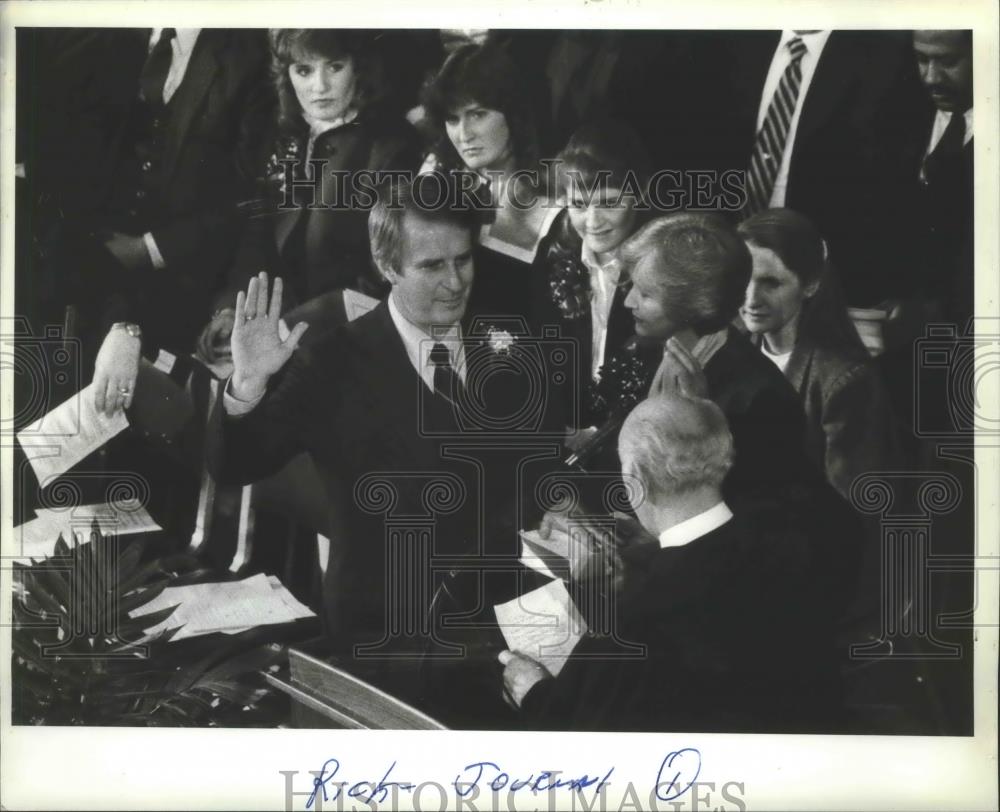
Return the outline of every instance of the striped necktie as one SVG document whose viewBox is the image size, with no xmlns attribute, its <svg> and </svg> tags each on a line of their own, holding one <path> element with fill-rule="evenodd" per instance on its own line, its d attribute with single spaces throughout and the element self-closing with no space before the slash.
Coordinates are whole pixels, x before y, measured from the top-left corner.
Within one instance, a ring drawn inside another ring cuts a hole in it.
<svg viewBox="0 0 1000 812">
<path fill-rule="evenodd" d="M 741 214 L 744 219 L 768 207 L 781 163 L 792 118 L 795 110 L 801 83 L 801 60 L 807 49 L 801 38 L 795 37 L 786 44 L 792 57 L 782 76 L 768 108 L 763 124 L 756 137 L 747 178 L 748 199 Z"/>
</svg>

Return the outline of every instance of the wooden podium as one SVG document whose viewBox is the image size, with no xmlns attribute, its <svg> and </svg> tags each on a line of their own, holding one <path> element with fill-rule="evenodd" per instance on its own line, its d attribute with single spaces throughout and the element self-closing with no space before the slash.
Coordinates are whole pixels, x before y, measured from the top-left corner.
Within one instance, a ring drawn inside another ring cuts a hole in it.
<svg viewBox="0 0 1000 812">
<path fill-rule="evenodd" d="M 375 729 L 396 730 L 436 730 L 447 729 L 443 724 L 409 705 L 337 667 L 295 648 L 289 648 L 289 677 L 265 673 L 266 679 L 273 687 L 289 696 L 292 701 L 292 718 L 294 726 L 300 728 Z"/>
</svg>

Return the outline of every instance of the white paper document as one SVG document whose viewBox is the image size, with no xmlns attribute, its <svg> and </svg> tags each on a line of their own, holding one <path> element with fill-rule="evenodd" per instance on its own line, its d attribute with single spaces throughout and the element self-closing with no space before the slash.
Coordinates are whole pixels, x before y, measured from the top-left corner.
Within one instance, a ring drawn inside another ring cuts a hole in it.
<svg viewBox="0 0 1000 812">
<path fill-rule="evenodd" d="M 54 478 L 64 473 L 125 429 L 129 424 L 124 412 L 119 410 L 109 417 L 96 411 L 92 383 L 34 422 L 17 433 L 17 438 L 36 475 L 41 486 L 46 486 Z"/>
<path fill-rule="evenodd" d="M 513 600 L 494 607 L 499 627 L 509 648 L 523 653 L 542 663 L 555 677 L 559 674 L 576 645 L 586 632 L 587 627 L 562 581 L 554 580 L 544 586 L 524 594 Z"/>
<path fill-rule="evenodd" d="M 14 528 L 12 546 L 4 549 L 4 554 L 25 561 L 31 558 L 40 559 L 54 555 L 56 541 L 61 534 L 68 545 L 72 545 L 73 534 L 77 534 L 80 543 L 89 543 L 92 522 L 96 519 L 103 532 L 120 536 L 125 535 L 157 531 L 162 529 L 142 506 L 127 510 L 106 504 L 90 504 L 60 510 L 43 508 L 36 511 L 36 517 Z"/>
<path fill-rule="evenodd" d="M 240 581 L 196 584 L 166 588 L 157 598 L 133 613 L 133 618 L 177 605 L 175 611 L 164 621 L 148 630 L 146 634 L 156 634 L 167 629 L 182 627 L 172 639 L 177 640 L 218 632 L 234 634 L 260 626 L 280 624 L 316 616 L 313 612 L 294 598 L 275 576 L 260 574 Z"/>
<path fill-rule="evenodd" d="M 542 538 L 537 530 L 525 531 L 521 530 L 519 534 L 522 540 L 522 554 L 520 561 L 526 566 L 550 578 L 560 577 L 565 578 L 569 576 L 569 550 L 570 538 L 565 534 L 557 532 L 551 534 L 548 539 Z"/>
</svg>

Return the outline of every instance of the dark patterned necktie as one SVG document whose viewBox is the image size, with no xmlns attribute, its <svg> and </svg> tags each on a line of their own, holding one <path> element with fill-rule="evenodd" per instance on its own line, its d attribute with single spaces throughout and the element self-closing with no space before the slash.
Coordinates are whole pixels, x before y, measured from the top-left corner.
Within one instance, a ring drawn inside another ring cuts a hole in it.
<svg viewBox="0 0 1000 812">
<path fill-rule="evenodd" d="M 152 105 L 164 105 L 163 91 L 172 62 L 173 51 L 172 42 L 176 35 L 176 30 L 172 28 L 164 28 L 159 38 L 147 58 L 140 77 L 140 88 L 143 99 Z"/>
<path fill-rule="evenodd" d="M 460 378 L 451 363 L 451 358 L 447 347 L 442 343 L 434 343 L 430 353 L 430 360 L 434 367 L 434 388 L 436 393 L 454 402 L 458 402 L 463 386 Z"/>
<path fill-rule="evenodd" d="M 945 130 L 931 154 L 926 157 L 924 163 L 924 176 L 928 184 L 933 184 L 945 177 L 948 173 L 948 167 L 962 151 L 964 144 L 966 128 L 964 114 L 957 112 L 952 113 Z"/>
<path fill-rule="evenodd" d="M 748 200 L 742 212 L 743 219 L 749 217 L 768 206 L 782 161 L 791 122 L 797 103 L 801 80 L 801 60 L 807 49 L 801 38 L 796 37 L 786 43 L 791 55 L 791 61 L 784 71 L 769 105 L 763 124 L 756 137 L 747 176 Z"/>
</svg>

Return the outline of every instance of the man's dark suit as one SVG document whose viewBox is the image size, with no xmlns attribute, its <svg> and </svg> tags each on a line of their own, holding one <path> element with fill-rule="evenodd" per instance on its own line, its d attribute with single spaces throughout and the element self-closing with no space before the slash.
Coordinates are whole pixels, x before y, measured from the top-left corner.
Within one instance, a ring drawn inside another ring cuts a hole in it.
<svg viewBox="0 0 1000 812">
<path fill-rule="evenodd" d="M 195 42 L 183 79 L 163 109 L 139 100 L 139 78 L 148 53 L 149 30 L 120 30 L 111 34 L 65 35 L 55 42 L 68 53 L 43 80 L 42 89 L 82 81 L 65 73 L 83 68 L 95 79 L 85 86 L 91 95 L 69 101 L 65 114 L 52 120 L 53 128 L 79 122 L 89 150 L 77 159 L 95 163 L 90 171 L 71 174 L 70 181 L 91 181 L 87 189 L 53 183 L 70 205 L 86 199 L 86 206 L 65 213 L 69 224 L 96 235 L 95 248 L 110 229 L 134 235 L 151 232 L 167 267 L 137 274 L 116 271 L 117 264 L 93 250 L 70 248 L 62 259 L 67 279 L 84 277 L 75 293 L 99 309 L 105 307 L 110 294 L 119 294 L 128 303 L 110 316 L 139 321 L 153 342 L 177 350 L 188 349 L 208 315 L 212 295 L 228 267 L 240 223 L 235 203 L 247 196 L 252 163 L 273 112 L 273 96 L 267 76 L 268 48 L 264 31 L 203 29 Z M 71 159 L 72 152 L 59 146 L 65 135 L 57 130 L 41 136 L 59 160 Z M 154 136 L 159 145 L 151 159 L 144 160 L 136 151 Z M 106 84 L 101 79 L 111 76 L 117 80 Z"/>
<path fill-rule="evenodd" d="M 893 173 L 891 155 L 899 141 L 902 124 L 901 112 L 919 90 L 909 31 L 834 31 L 829 36 L 806 94 L 794 141 L 785 204 L 813 220 L 829 245 L 831 259 L 841 268 L 849 303 L 855 306 L 873 305 L 893 293 L 898 235 L 888 232 L 884 211 L 892 206 L 902 192 Z M 781 32 L 729 32 L 718 35 L 719 60 L 729 64 L 729 71 L 717 74 L 721 86 L 713 117 L 703 120 L 701 153 L 713 156 L 724 168 L 747 169 L 755 140 L 762 91 Z"/>
<path fill-rule="evenodd" d="M 624 550 L 624 585 L 619 592 L 619 639 L 646 645 L 646 656 L 628 660 L 604 656 L 611 647 L 608 639 L 585 637 L 558 677 L 537 683 L 522 701 L 522 713 L 533 726 L 545 729 L 765 732 L 831 731 L 838 701 L 838 678 L 831 640 L 828 591 L 823 582 L 817 540 L 804 533 L 786 515 L 780 521 L 736 516 L 719 528 L 683 546 L 661 549 L 656 541 Z"/>
<path fill-rule="evenodd" d="M 530 393 L 530 377 L 508 368 L 509 356 L 500 357 L 472 338 L 466 343 L 467 391 L 480 405 L 457 418 L 451 402 L 429 390 L 412 365 L 385 303 L 311 347 L 299 351 L 270 387 L 266 397 L 248 416 L 224 419 L 210 442 L 210 462 L 221 481 L 251 482 L 268 475 L 301 451 L 310 452 L 329 497 L 331 556 L 324 585 L 325 621 L 336 652 L 350 658 L 353 646 L 380 642 L 393 611 L 386 603 L 417 592 L 408 605 L 420 616 L 406 622 L 419 625 L 444 571 L 485 565 L 488 557 L 498 569 L 515 570 L 519 549 L 516 531 L 533 520 L 512 510 L 515 500 L 530 494 L 532 464 L 526 464 L 524 491 L 515 495 L 514 467 L 536 450 L 543 457 L 534 464 L 547 468 L 556 457 L 557 444 L 537 434 L 545 424 L 545 403 Z M 394 587 L 386 586 L 388 558 L 408 555 Z M 431 538 L 435 577 L 421 571 L 429 563 L 416 557 Z M 381 667 L 375 677 L 392 689 L 406 691 L 407 685 L 386 682 L 388 671 Z M 472 593 L 470 599 L 488 607 L 492 598 Z M 382 653 L 397 650 L 401 641 L 392 639 Z M 540 408 L 519 411 L 530 402 Z"/>
<path fill-rule="evenodd" d="M 900 298 L 918 296 L 933 300 L 940 309 L 936 315 L 956 322 L 961 330 L 974 311 L 974 165 L 974 138 L 970 138 L 958 153 L 938 162 L 936 172 L 921 172 L 937 110 L 925 97 L 906 119 L 911 123 L 907 138 L 900 142 L 897 156 L 906 191 L 905 201 L 908 205 L 897 213 L 904 217 L 909 236 L 906 259 L 910 272 L 909 284 L 901 290 Z"/>
</svg>

